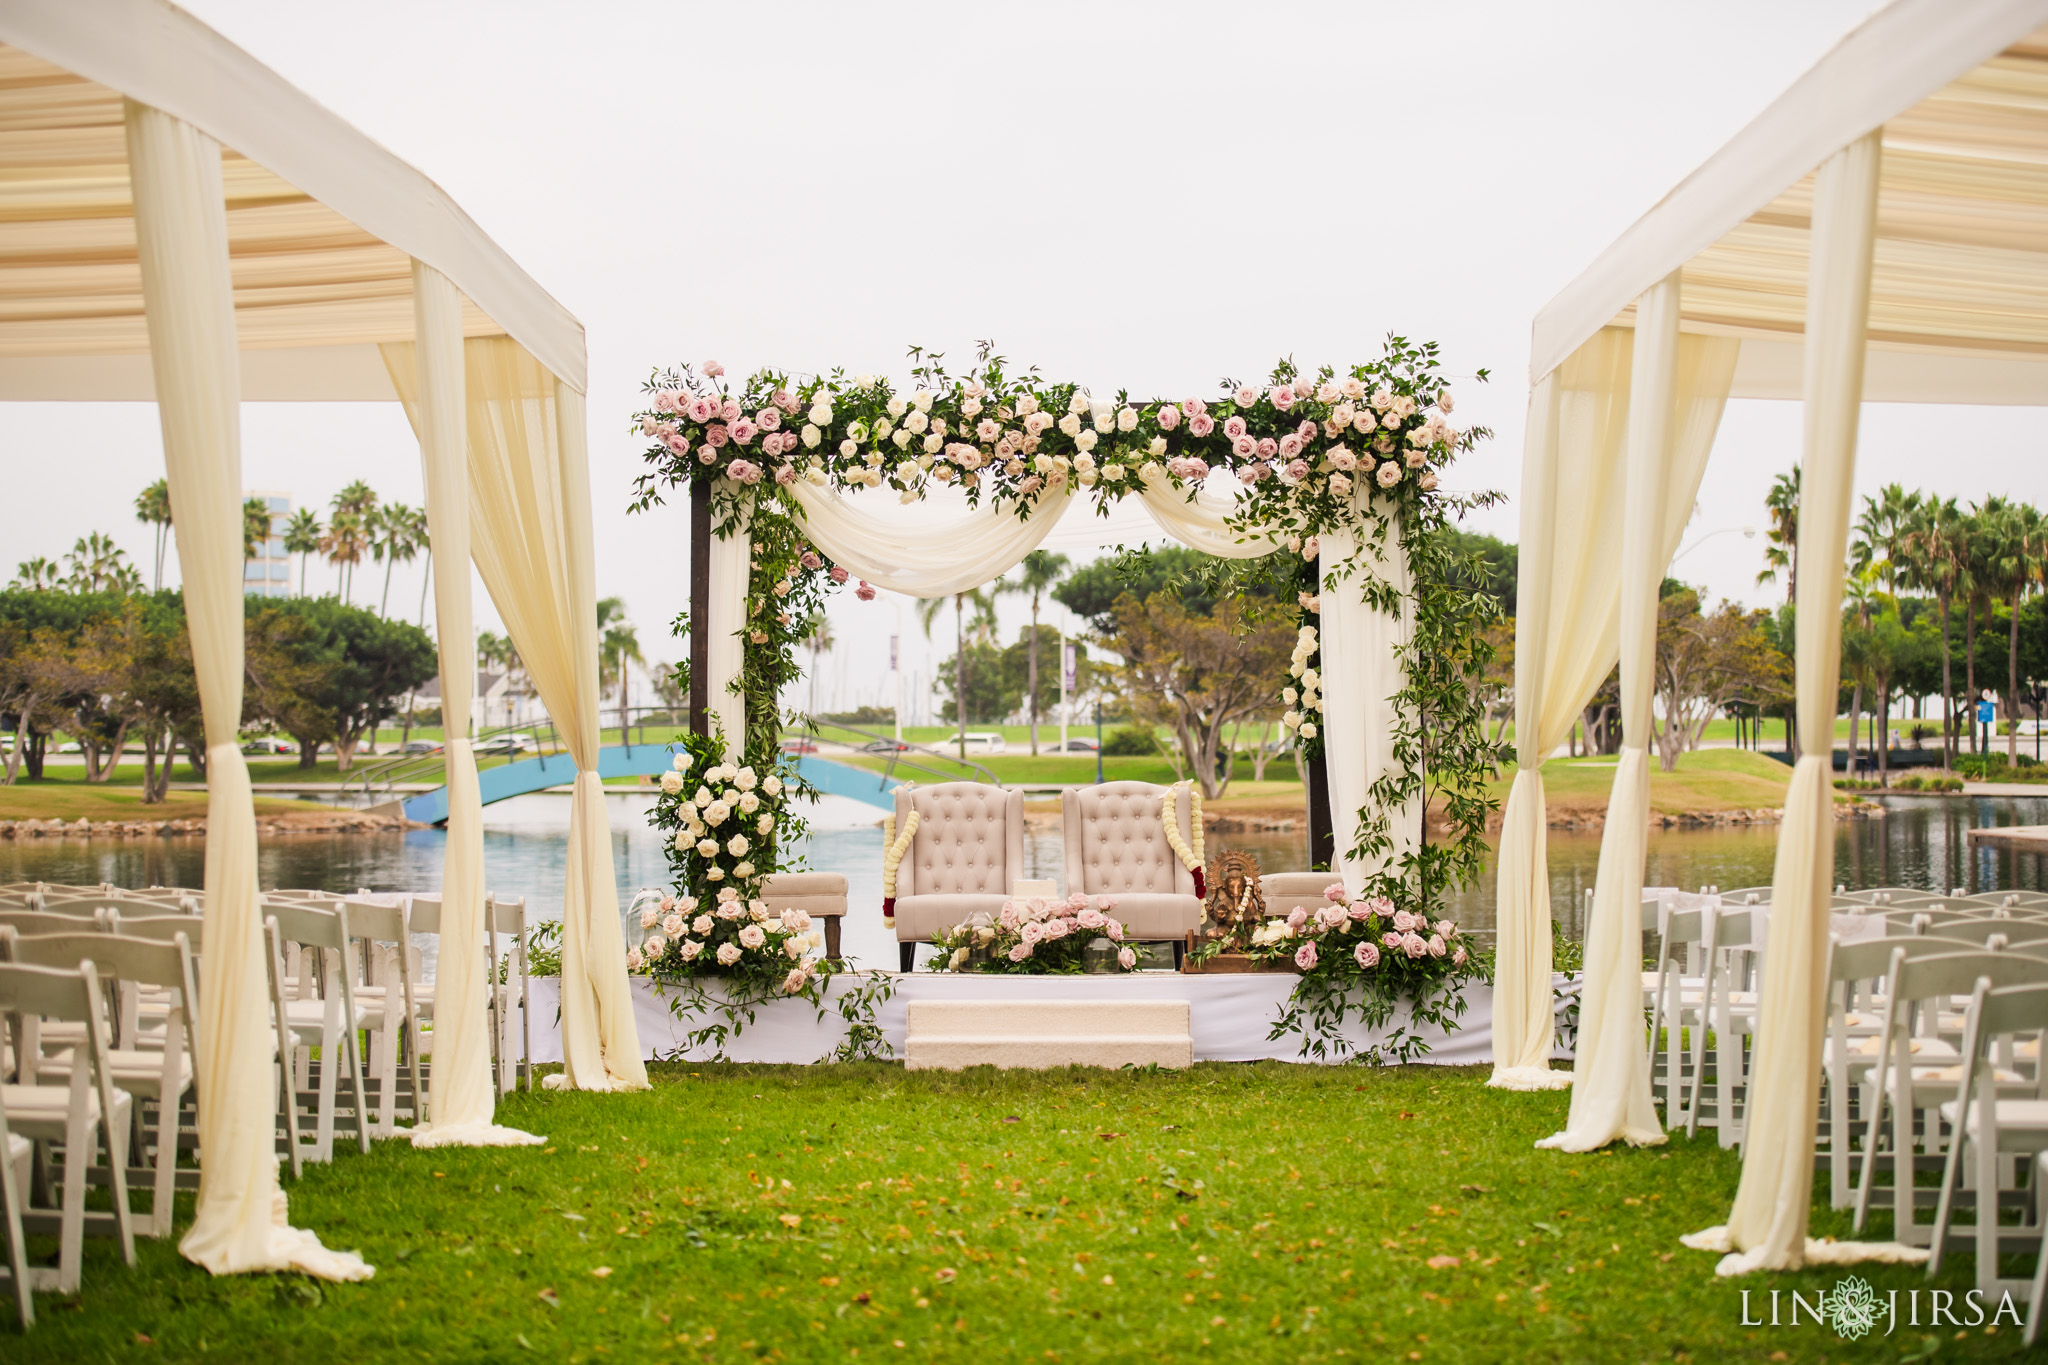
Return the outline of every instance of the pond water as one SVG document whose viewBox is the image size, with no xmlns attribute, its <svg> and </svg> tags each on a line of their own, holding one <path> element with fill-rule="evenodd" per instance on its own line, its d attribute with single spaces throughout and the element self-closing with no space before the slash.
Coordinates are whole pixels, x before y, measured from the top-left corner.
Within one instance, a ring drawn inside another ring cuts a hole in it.
<svg viewBox="0 0 2048 1365">
<path fill-rule="evenodd" d="M 1840 822 L 1836 827 L 1835 881 L 1851 888 L 1899 884 L 1937 890 L 2048 889 L 2048 855 L 1968 847 L 1967 832 L 1976 827 L 2048 824 L 2048 797 L 1947 797 L 1885 796 L 1886 818 Z M 294 835 L 267 840 L 259 847 L 259 880 L 265 888 L 426 891 L 439 886 L 443 832 L 424 830 L 366 836 Z M 203 877 L 204 841 L 198 838 L 0 840 L 0 880 L 197 886 Z M 850 900 L 843 941 L 847 955 L 863 966 L 895 966 L 894 940 L 880 924 L 881 839 L 878 809 L 843 798 L 825 797 L 818 805 L 802 852 L 810 867 L 848 875 Z M 485 862 L 491 888 L 525 895 L 540 918 L 560 915 L 569 803 L 567 795 L 533 794 L 485 809 Z M 1653 830 L 1648 843 L 1647 885 L 1735 887 L 1768 883 L 1773 877 L 1775 826 Z M 616 876 L 623 906 L 637 887 L 663 885 L 667 867 L 662 840 L 645 823 L 652 796 L 622 792 L 608 796 Z M 1586 892 L 1593 886 L 1600 843 L 1598 834 L 1556 831 L 1548 841 L 1554 912 L 1567 933 L 1582 934 Z M 1255 851 L 1264 871 L 1295 871 L 1307 867 L 1306 831 L 1211 836 L 1210 845 Z M 1043 821 L 1026 836 L 1027 875 L 1062 880 L 1062 841 L 1055 822 Z M 1484 935 L 1494 928 L 1494 886 L 1491 869 L 1458 899 L 1460 923 Z"/>
</svg>

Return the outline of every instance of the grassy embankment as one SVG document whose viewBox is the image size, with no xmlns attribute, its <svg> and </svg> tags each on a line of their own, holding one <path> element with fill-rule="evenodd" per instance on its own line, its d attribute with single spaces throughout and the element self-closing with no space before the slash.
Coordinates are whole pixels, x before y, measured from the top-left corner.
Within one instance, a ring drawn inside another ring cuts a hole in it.
<svg viewBox="0 0 2048 1365">
<path fill-rule="evenodd" d="M 1741 1167 L 1713 1138 L 1566 1157 L 1531 1145 L 1564 1124 L 1569 1094 L 1486 1091 L 1484 1068 L 1367 1069 L 1206 1063 L 1184 1072 L 914 1072 L 877 1064 L 808 1068 L 657 1064 L 651 1092 L 514 1094 L 499 1105 L 499 1121 L 547 1135 L 547 1147 L 422 1150 L 386 1141 L 365 1158 L 346 1146 L 289 1187 L 292 1221 L 377 1267 L 372 1281 L 342 1286 L 283 1276 L 212 1276 L 177 1256 L 175 1240 L 138 1239 L 139 1267 L 125 1270 L 111 1241 L 91 1238 L 80 1297 L 38 1296 L 39 1326 L 13 1337 L 11 1295 L 0 1309 L 0 1355 L 11 1362 L 156 1361 L 965 1361 L 1772 1361 L 2020 1358 L 2017 1328 L 1908 1328 L 1847 1343 L 1826 1326 L 1742 1327 L 1742 1289 L 1767 1306 L 1771 1291 L 1832 1292 L 1840 1269 L 1717 1281 L 1714 1255 L 1683 1249 L 1678 1236 L 1724 1221 Z M 1878 1293 L 1967 1289 L 1975 1267 L 1953 1256 L 1930 1287 L 1920 1266 L 1857 1266 Z M 1811 1235 L 1849 1235 L 1819 1181 Z M 1884 1213 L 1865 1236 L 1889 1236 Z"/>
<path fill-rule="evenodd" d="M 1773 759 L 1747 750 L 1705 749 L 1681 755 L 1676 772 L 1663 772 L 1653 753 L 1650 763 L 1651 808 L 1653 815 L 1706 814 L 1782 806 L 1793 769 Z M 1612 787 L 1616 758 L 1550 759 L 1542 769 L 1547 807 L 1553 817 L 1565 814 L 1604 814 Z M 1511 764 L 1490 788 L 1504 804 L 1516 770 Z M 1837 800 L 1851 799 L 1845 794 L 1837 794 Z"/>
</svg>

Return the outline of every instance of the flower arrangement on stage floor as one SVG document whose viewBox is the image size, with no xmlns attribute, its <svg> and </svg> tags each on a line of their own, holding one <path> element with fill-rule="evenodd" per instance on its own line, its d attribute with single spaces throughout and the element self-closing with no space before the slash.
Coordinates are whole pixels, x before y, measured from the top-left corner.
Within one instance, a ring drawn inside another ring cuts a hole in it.
<svg viewBox="0 0 2048 1365">
<path fill-rule="evenodd" d="M 1356 1009 L 1369 1031 L 1384 1029 L 1393 1019 L 1397 1006 L 1408 1006 L 1408 1016 L 1361 1060 L 1411 1061 L 1429 1051 L 1420 1028 L 1450 1032 L 1465 1007 L 1462 988 L 1468 981 L 1490 979 L 1492 962 L 1448 918 L 1432 921 L 1381 896 L 1354 898 L 1340 882 L 1325 888 L 1323 905 L 1275 911 L 1261 922 L 1241 924 L 1232 938 L 1200 945 L 1197 956 L 1240 950 L 1259 962 L 1290 964 L 1303 978 L 1270 1038 L 1301 1032 L 1305 1048 L 1319 1057 L 1350 1051 L 1338 1028 L 1349 1011 Z"/>
<path fill-rule="evenodd" d="M 994 919 L 983 914 L 932 936 L 931 941 L 941 954 L 938 970 L 1018 974 L 1067 974 L 1088 971 L 1090 945 L 1100 942 L 1113 945 L 1113 952 L 1101 954 L 1119 973 L 1136 970 L 1136 951 L 1123 943 L 1124 927 L 1111 913 L 1117 905 L 1113 897 L 1077 893 L 1066 899 L 1031 898 L 1005 901 Z"/>
</svg>

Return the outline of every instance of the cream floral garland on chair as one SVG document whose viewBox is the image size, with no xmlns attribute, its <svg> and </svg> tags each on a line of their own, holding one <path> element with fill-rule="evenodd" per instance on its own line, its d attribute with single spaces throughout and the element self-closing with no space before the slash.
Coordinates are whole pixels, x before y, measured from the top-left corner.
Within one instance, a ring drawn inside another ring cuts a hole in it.
<svg viewBox="0 0 2048 1365">
<path fill-rule="evenodd" d="M 1203 894 L 1203 867 L 1204 830 L 1202 819 L 1202 796 L 1199 788 L 1184 780 L 1171 785 L 1161 803 L 1161 822 L 1169 846 L 1197 881 L 1197 895 Z M 1185 789 L 1190 797 L 1193 846 L 1183 833 L 1176 816 L 1178 794 Z"/>
<path fill-rule="evenodd" d="M 893 812 L 885 816 L 883 823 L 885 851 L 883 867 L 884 926 L 894 927 L 894 904 L 898 870 L 920 824 L 920 814 L 913 808 L 907 816 L 901 838 L 895 835 L 895 817 Z"/>
</svg>

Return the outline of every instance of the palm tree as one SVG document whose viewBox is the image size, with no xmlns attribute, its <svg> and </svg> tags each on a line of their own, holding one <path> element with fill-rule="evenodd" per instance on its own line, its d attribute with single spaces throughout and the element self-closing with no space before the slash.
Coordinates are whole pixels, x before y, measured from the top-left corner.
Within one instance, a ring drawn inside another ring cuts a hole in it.
<svg viewBox="0 0 2048 1365">
<path fill-rule="evenodd" d="M 1028 595 L 1031 607 L 1031 624 L 1027 650 L 1028 665 L 1027 684 L 1031 748 L 1033 756 L 1038 755 L 1039 695 L 1039 621 L 1043 595 L 1059 584 L 1070 565 L 1069 557 L 1053 552 L 1035 549 L 1022 560 L 1022 575 L 1017 581 L 999 580 L 995 587 L 996 592 Z"/>
<path fill-rule="evenodd" d="M 1984 569 L 1984 591 L 2009 605 L 2008 676 L 2003 708 L 2008 721 L 2008 766 L 2015 766 L 2017 753 L 2019 615 L 2022 598 L 2040 574 L 2045 530 L 2040 513 L 2029 505 L 1988 498 L 1981 516 Z"/>
<path fill-rule="evenodd" d="M 810 713 L 814 718 L 817 712 L 817 684 L 820 657 L 831 652 L 837 646 L 829 616 L 821 609 L 813 612 L 806 620 L 804 636 L 811 655 L 810 680 Z"/>
<path fill-rule="evenodd" d="M 356 480 L 342 489 L 331 501 L 332 515 L 322 549 L 341 572 L 343 601 L 348 601 L 351 594 L 354 567 L 369 553 L 375 530 L 374 516 L 378 502 L 377 494 L 363 480 Z"/>
<path fill-rule="evenodd" d="M 243 532 L 245 561 L 262 554 L 265 543 L 272 535 L 272 515 L 265 500 L 258 497 L 247 497 L 243 505 Z"/>
<path fill-rule="evenodd" d="M 73 548 L 65 557 L 65 580 L 72 591 L 82 593 L 109 591 L 126 591 L 140 586 L 139 574 L 126 564 L 124 552 L 106 534 L 96 531 L 76 541 Z"/>
<path fill-rule="evenodd" d="M 155 571 L 153 590 L 161 590 L 165 552 L 172 515 L 166 480 L 159 479 L 144 489 L 135 500 L 135 508 L 138 519 L 154 527 L 154 559 Z"/>
<path fill-rule="evenodd" d="M 966 651 L 966 612 L 970 604 L 974 607 L 977 633 L 984 635 L 993 630 L 993 592 L 987 587 L 953 594 L 956 619 L 955 681 L 958 753 L 961 761 L 965 763 L 966 705 L 968 662 Z M 944 604 L 945 598 L 920 599 L 918 607 L 920 622 L 929 640 L 933 623 Z"/>
<path fill-rule="evenodd" d="M 46 591 L 57 591 L 63 586 L 63 576 L 59 564 L 44 557 L 38 556 L 22 562 L 18 565 L 16 577 L 9 585 L 9 590 Z"/>
<path fill-rule="evenodd" d="M 1758 584 L 1774 582 L 1780 568 L 1786 571 L 1788 603 L 1796 603 L 1796 583 L 1800 466 L 1795 464 L 1789 473 L 1782 473 L 1776 477 L 1765 499 L 1769 524 L 1765 554 L 1767 566 L 1757 577 Z"/>
<path fill-rule="evenodd" d="M 353 567 L 363 559 L 369 548 L 370 542 L 363 514 L 354 511 L 337 508 L 330 519 L 326 532 L 321 539 L 320 546 L 327 558 L 338 569 L 340 593 L 344 602 L 350 601 Z"/>
<path fill-rule="evenodd" d="M 629 663 L 644 663 L 635 628 L 626 617 L 623 599 L 613 597 L 602 599 L 596 604 L 597 622 L 600 633 L 600 653 L 601 683 L 616 681 L 620 689 L 620 721 L 622 742 L 628 720 L 628 703 Z M 737 748 L 743 747 L 744 737 L 727 737 L 727 742 Z"/>
<path fill-rule="evenodd" d="M 1954 756 L 1953 689 L 1950 608 L 1964 577 L 1959 551 L 1963 532 L 1962 518 L 1953 499 L 1926 499 L 1913 514 L 1899 543 L 1905 555 L 1900 580 L 1914 589 L 1935 594 L 1942 636 L 1944 766 L 1952 765 Z"/>
<path fill-rule="evenodd" d="M 386 571 L 379 611 L 379 615 L 388 615 L 388 597 L 392 567 L 398 562 L 410 562 L 426 544 L 427 530 L 424 510 L 400 503 L 383 505 L 375 515 L 373 553 L 384 562 Z"/>
<path fill-rule="evenodd" d="M 306 573 L 308 557 L 322 548 L 322 527 L 316 514 L 309 508 L 301 508 L 294 513 L 284 527 L 283 542 L 287 553 L 300 555 L 301 569 L 299 584 L 299 595 L 304 597 L 306 590 Z"/>
</svg>

